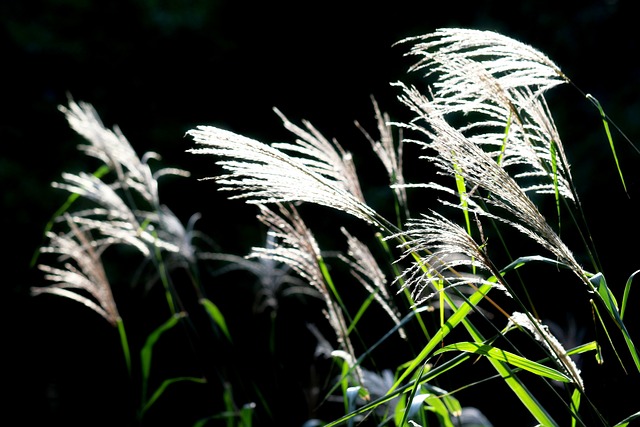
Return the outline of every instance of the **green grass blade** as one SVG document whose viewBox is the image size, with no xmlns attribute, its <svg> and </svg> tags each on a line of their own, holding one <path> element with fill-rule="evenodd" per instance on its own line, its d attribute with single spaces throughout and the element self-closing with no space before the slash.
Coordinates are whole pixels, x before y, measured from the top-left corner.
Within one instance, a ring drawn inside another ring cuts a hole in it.
<svg viewBox="0 0 640 427">
<path fill-rule="evenodd" d="M 499 271 L 503 274 L 503 275 L 509 271 L 515 270 L 531 262 L 541 262 L 549 264 L 560 267 L 566 267 L 566 265 L 556 260 L 551 259 L 546 257 L 537 255 L 527 256 L 520 257 L 515 260 Z"/>
<path fill-rule="evenodd" d="M 510 352 L 491 346 L 487 344 L 470 342 L 460 342 L 445 346 L 434 353 L 435 355 L 450 351 L 459 351 L 472 353 L 482 355 L 494 360 L 507 363 L 539 376 L 546 377 L 558 381 L 567 383 L 572 381 L 569 377 L 556 370 L 543 365 Z"/>
<path fill-rule="evenodd" d="M 598 349 L 598 345 L 596 341 L 592 341 L 590 342 L 589 342 L 573 348 L 567 351 L 566 353 L 568 356 L 581 354 L 585 353 L 589 351 L 597 351 Z"/>
<path fill-rule="evenodd" d="M 445 362 L 421 375 L 416 379 L 394 390 L 389 392 L 383 396 L 359 408 L 355 411 L 331 422 L 327 423 L 324 427 L 332 427 L 343 423 L 356 416 L 365 414 L 373 410 L 377 407 L 394 399 L 400 397 L 408 391 L 411 392 L 416 389 L 416 384 L 420 384 L 431 381 L 440 375 L 454 368 L 461 363 L 467 360 L 471 355 L 462 353 L 455 356 L 450 360 Z M 401 425 L 401 417 L 397 416 L 397 425 Z M 421 373 L 425 370 L 421 368 Z M 401 415 L 404 416 L 404 410 Z"/>
<path fill-rule="evenodd" d="M 131 375 L 131 359 L 129 346 L 127 337 L 126 333 L 122 319 L 118 318 L 117 321 L 117 326 L 120 338 L 126 364 L 129 375 Z"/>
<path fill-rule="evenodd" d="M 407 420 L 417 421 L 420 425 L 428 425 L 425 422 L 424 415 L 422 410 L 426 400 L 427 400 L 430 395 L 427 393 L 422 393 L 417 395 L 412 398 L 408 408 L 405 412 L 405 418 L 400 426 L 408 425 Z"/>
<path fill-rule="evenodd" d="M 619 355 L 617 350 L 614 345 L 612 339 L 599 311 L 594 301 L 590 300 L 592 307 L 595 312 L 595 316 L 597 316 L 610 344 L 621 366 L 626 374 L 626 369 Z M 603 360 L 600 350 L 597 355 L 598 362 L 601 364 Z"/>
<path fill-rule="evenodd" d="M 504 136 L 503 138 L 503 142 L 500 150 L 500 154 L 497 160 L 498 165 L 502 166 L 502 163 L 508 140 L 508 137 L 512 120 L 512 112 L 510 111 L 505 128 Z"/>
<path fill-rule="evenodd" d="M 573 391 L 572 395 L 571 404 L 572 420 L 571 425 L 572 427 L 576 427 L 577 422 L 579 418 L 578 416 L 580 404 L 581 396 L 582 395 L 581 391 L 577 388 Z"/>
<path fill-rule="evenodd" d="M 456 164 L 453 165 L 455 172 L 456 170 L 455 177 L 456 186 L 460 201 L 461 206 L 464 214 L 467 231 L 471 236 L 471 225 L 468 206 L 466 186 L 464 178 L 459 172 L 458 174 L 459 166 Z"/>
<path fill-rule="evenodd" d="M 142 377 L 142 397 L 143 407 L 148 406 L 146 402 L 148 382 L 150 372 L 153 350 L 153 348 L 156 343 L 165 332 L 173 328 L 185 314 L 177 313 L 179 314 L 174 315 L 167 321 L 155 330 L 148 336 L 144 346 L 140 352 Z"/>
<path fill-rule="evenodd" d="M 438 330 L 416 358 L 412 360 L 410 364 L 393 385 L 390 391 L 396 389 L 408 376 L 412 374 L 415 369 L 423 363 L 425 359 L 429 356 L 435 347 L 472 311 L 473 307 L 479 303 L 490 290 L 492 286 L 486 283 L 470 296 L 467 301 L 460 306 L 455 311 Z"/>
<path fill-rule="evenodd" d="M 620 310 L 620 318 L 623 319 L 624 317 L 625 312 L 629 294 L 631 286 L 633 279 L 636 274 L 640 273 L 640 270 L 637 270 L 630 276 L 626 283 L 623 295 L 623 298 Z"/>
<path fill-rule="evenodd" d="M 625 192 L 628 194 L 622 171 L 619 162 L 616 152 L 609 126 L 609 121 L 606 114 L 598 100 L 591 95 L 587 93 L 586 97 L 595 105 L 599 112 L 601 116 L 603 123 L 604 128 L 614 159 L 620 178 L 622 184 Z"/>
<path fill-rule="evenodd" d="M 224 317 L 222 313 L 216 305 L 210 300 L 206 298 L 201 298 L 199 301 L 204 308 L 214 323 L 220 329 L 231 343 L 232 339 L 229 331 Z"/>
<path fill-rule="evenodd" d="M 489 358 L 489 361 L 513 392 L 527 409 L 542 426 L 556 426 L 558 425 L 549 414 L 508 366 L 503 362 Z M 484 338 L 471 322 L 470 323 L 465 317 L 462 321 L 464 326 L 476 342 L 485 342 Z M 447 301 L 454 311 L 457 309 L 455 303 L 452 301 L 450 296 L 446 294 Z"/>
<path fill-rule="evenodd" d="M 357 324 L 361 318 L 375 299 L 376 294 L 378 291 L 377 289 L 367 297 L 363 303 L 354 317 L 349 326 L 347 331 L 347 335 L 350 335 L 355 328 Z"/>
<path fill-rule="evenodd" d="M 405 426 L 408 419 L 414 415 L 416 410 L 416 406 L 421 407 L 422 405 L 422 401 L 417 393 L 420 385 L 417 381 L 412 384 L 410 394 L 407 401 L 410 402 L 408 410 L 406 408 L 401 421 L 400 426 Z M 426 363 L 423 363 L 417 376 L 417 379 L 421 377 L 426 367 Z"/>
<path fill-rule="evenodd" d="M 619 312 L 617 302 L 613 294 L 607 285 L 604 277 L 600 272 L 589 279 L 596 288 L 598 292 L 597 293 L 612 318 L 621 331 L 630 353 L 639 372 L 640 372 L 640 359 L 635 346 L 626 327 L 623 322 Z"/>
<path fill-rule="evenodd" d="M 169 386 L 175 383 L 180 382 L 192 382 L 204 384 L 207 381 L 203 378 L 189 377 L 178 377 L 176 378 L 168 379 L 164 381 L 142 408 L 141 415 L 142 415 L 153 405 Z"/>
<path fill-rule="evenodd" d="M 255 409 L 255 403 L 248 403 L 244 404 L 240 410 L 240 421 L 242 427 L 252 427 L 253 416 Z"/>
<path fill-rule="evenodd" d="M 637 419 L 640 419 L 640 411 L 626 418 L 615 425 L 612 427 L 627 427 L 631 421 L 633 421 Z"/>
</svg>

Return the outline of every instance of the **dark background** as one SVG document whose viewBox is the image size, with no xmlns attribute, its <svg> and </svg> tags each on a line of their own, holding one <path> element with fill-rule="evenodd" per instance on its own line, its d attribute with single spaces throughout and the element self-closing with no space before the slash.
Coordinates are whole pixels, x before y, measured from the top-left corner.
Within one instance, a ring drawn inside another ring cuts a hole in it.
<svg viewBox="0 0 640 427">
<path fill-rule="evenodd" d="M 31 256 L 42 242 L 44 226 L 66 197 L 49 186 L 64 171 L 87 170 L 86 158 L 75 149 L 79 141 L 57 109 L 69 96 L 93 104 L 107 126 L 118 125 L 139 154 L 151 150 L 163 155 L 163 164 L 191 170 L 194 179 L 211 175 L 213 160 L 184 153 L 193 146 L 184 132 L 200 124 L 215 124 L 267 142 L 288 138 L 272 108 L 277 107 L 292 120 L 308 119 L 328 137 L 335 137 L 352 151 L 369 148 L 353 125 L 354 119 L 373 127 L 370 94 L 396 118 L 406 114 L 389 82 L 416 81 L 418 76 L 406 76 L 409 63 L 402 46 L 391 46 L 400 39 L 452 26 L 494 30 L 532 45 L 549 55 L 582 91 L 593 94 L 632 141 L 639 141 L 640 79 L 637 13 L 632 1 L 592 0 L 574 3 L 555 1 L 474 1 L 314 2 L 186 1 L 136 0 L 94 3 L 88 0 L 28 1 L 7 0 L 0 2 L 2 68 L 0 114 L 0 180 L 2 187 L 3 263 L 0 298 L 5 308 L 3 382 L 10 399 L 2 399 L 1 425 L 49 425 L 53 420 L 71 425 L 122 425 L 128 410 L 121 407 L 127 396 L 118 386 L 125 383 L 117 339 L 105 321 L 73 303 L 50 297 L 30 298 L 29 287 L 43 284 L 41 273 L 30 267 Z M 555 90 L 549 97 L 589 219 L 608 280 L 618 295 L 627 277 L 639 267 L 635 200 L 638 196 L 637 152 L 616 132 L 615 136 L 631 199 L 622 192 L 596 109 L 569 85 Z M 211 183 L 169 179 L 160 196 L 185 222 L 193 212 L 203 212 L 200 228 L 209 233 L 225 252 L 243 255 L 262 239 L 251 209 L 238 202 L 226 205 Z M 609 411 L 622 416 L 637 410 L 637 388 L 620 397 L 620 383 L 602 375 L 593 386 L 597 399 L 615 393 Z M 145 316 L 124 304 L 122 310 L 134 316 Z M 554 299 L 572 298 L 554 289 Z M 366 175 L 368 165 L 358 165 Z"/>
</svg>

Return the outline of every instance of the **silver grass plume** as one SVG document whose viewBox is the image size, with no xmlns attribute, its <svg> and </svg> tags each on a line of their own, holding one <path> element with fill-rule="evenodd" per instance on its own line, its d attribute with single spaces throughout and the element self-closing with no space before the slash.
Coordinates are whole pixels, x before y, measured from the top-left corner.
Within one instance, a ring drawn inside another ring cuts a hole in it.
<svg viewBox="0 0 640 427">
<path fill-rule="evenodd" d="M 343 314 L 325 280 L 321 265 L 323 258 L 317 243 L 311 231 L 304 222 L 293 205 L 287 206 L 277 203 L 278 212 L 275 212 L 264 205 L 258 205 L 260 212 L 257 216 L 258 220 L 269 228 L 276 244 L 272 247 L 254 247 L 248 258 L 268 258 L 285 264 L 290 267 L 312 287 L 320 294 L 326 305 L 325 317 L 336 334 L 339 343 L 343 350 L 356 360 L 355 352 L 347 332 L 348 326 Z M 356 377 L 360 383 L 362 376 L 358 366 L 355 370 Z"/>
<path fill-rule="evenodd" d="M 408 54 L 422 58 L 410 70 L 426 70 L 427 76 L 437 76 L 431 88 L 432 95 L 431 106 L 443 115 L 472 113 L 480 118 L 458 129 L 470 139 L 483 147 L 506 168 L 516 166 L 515 178 L 539 179 L 536 183 L 527 185 L 523 190 L 541 193 L 558 193 L 567 199 L 574 200 L 569 169 L 563 146 L 543 96 L 546 90 L 569 81 L 557 65 L 541 52 L 527 45 L 493 32 L 452 28 L 439 30 L 424 36 L 406 39 L 402 41 L 415 43 Z"/>
<path fill-rule="evenodd" d="M 147 152 L 140 158 L 117 126 L 112 130 L 106 128 L 92 105 L 83 102 L 77 103 L 70 99 L 68 107 L 60 106 L 59 108 L 64 114 L 71 128 L 84 137 L 88 144 L 83 144 L 78 147 L 87 154 L 104 162 L 110 169 L 115 170 L 117 177 L 116 185 L 126 189 L 133 189 L 155 208 L 159 207 L 158 185 L 157 180 L 160 176 L 169 174 L 184 176 L 189 176 L 188 172 L 180 169 L 172 168 L 162 168 L 152 173 L 148 163 L 148 159 L 160 159 L 159 154 L 152 152 Z"/>
<path fill-rule="evenodd" d="M 510 316 L 508 328 L 512 325 L 516 325 L 526 330 L 533 335 L 534 339 L 542 344 L 550 353 L 555 361 L 569 376 L 580 389 L 584 392 L 584 385 L 578 368 L 574 362 L 569 356 L 564 348 L 557 338 L 550 332 L 548 327 L 525 313 L 515 312 Z"/>
<path fill-rule="evenodd" d="M 281 203 L 292 202 L 308 202 L 333 208 L 350 214 L 371 223 L 377 224 L 376 214 L 364 201 L 355 174 L 351 157 L 339 147 L 335 141 L 332 145 L 307 123 L 307 132 L 284 119 L 284 125 L 298 137 L 294 143 L 282 143 L 271 146 L 226 130 L 209 126 L 199 126 L 187 133 L 204 148 L 191 149 L 187 151 L 197 154 L 210 154 L 220 158 L 216 163 L 229 173 L 210 178 L 220 183 L 223 191 L 240 191 L 230 199 L 242 198 L 251 204 Z"/>
<path fill-rule="evenodd" d="M 53 186 L 81 196 L 96 203 L 98 207 L 75 212 L 73 216 L 74 221 L 86 227 L 99 231 L 103 237 L 94 241 L 103 247 L 116 243 L 128 244 L 136 248 L 146 256 L 150 255 L 150 251 L 145 240 L 151 239 L 152 242 L 154 238 L 142 229 L 134 213 L 116 192 L 107 184 L 95 176 L 81 172 L 77 175 L 66 173 L 62 173 L 63 182 L 53 182 Z"/>
<path fill-rule="evenodd" d="M 286 129 L 297 137 L 294 143 L 274 143 L 272 146 L 283 151 L 293 153 L 306 165 L 311 169 L 330 179 L 340 182 L 348 192 L 364 204 L 364 197 L 362 193 L 351 153 L 344 150 L 337 140 L 329 141 L 307 120 L 302 120 L 306 130 L 290 122 L 278 109 L 274 109 L 277 115 L 281 118 Z"/>
<path fill-rule="evenodd" d="M 66 220 L 71 230 L 65 234 L 46 233 L 49 240 L 49 245 L 40 249 L 44 253 L 58 254 L 59 261 L 64 262 L 64 268 L 58 268 L 43 264 L 38 266 L 45 274 L 45 279 L 54 282 L 47 286 L 30 288 L 33 295 L 47 293 L 67 298 L 80 303 L 94 311 L 115 326 L 120 318 L 104 268 L 99 253 L 94 246 L 92 238 L 88 231 L 83 230 L 67 215 Z"/>
<path fill-rule="evenodd" d="M 357 121 L 356 126 L 360 129 L 371 144 L 374 151 L 381 161 L 389 177 L 392 187 L 401 206 L 404 208 L 406 217 L 408 217 L 407 200 L 402 160 L 403 152 L 403 142 L 402 133 L 399 137 L 397 147 L 395 146 L 391 122 L 388 114 L 381 111 L 376 100 L 372 97 L 372 101 L 374 108 L 378 131 L 380 136 L 378 140 L 374 139 Z"/>
<path fill-rule="evenodd" d="M 467 194 L 470 211 L 507 223 L 532 239 L 551 252 L 558 260 L 566 265 L 582 279 L 586 280 L 583 270 L 575 259 L 573 255 L 513 177 L 503 168 L 489 154 L 446 121 L 437 109 L 433 109 L 429 100 L 413 88 L 406 87 L 401 101 L 411 108 L 418 116 L 416 120 L 403 125 L 426 136 L 429 141 L 410 140 L 424 148 L 434 150 L 437 155 L 424 157 L 433 163 L 445 176 L 461 176 L 470 188 L 486 190 L 487 195 L 482 195 L 480 191 L 472 191 Z M 498 209 L 502 213 L 494 214 L 482 208 L 479 202 Z M 450 192 L 451 190 L 433 183 L 419 186 L 431 187 Z M 418 123 L 418 119 L 423 120 L 423 125 Z"/>
<path fill-rule="evenodd" d="M 375 299 L 396 325 L 400 325 L 400 314 L 391 297 L 387 289 L 387 279 L 378 264 L 375 258 L 367 246 L 359 240 L 351 235 L 345 228 L 341 228 L 342 233 L 346 236 L 347 240 L 348 248 L 347 256 L 340 254 L 339 258 L 343 260 L 350 268 L 351 273 Z M 403 328 L 399 328 L 398 333 L 402 338 L 406 338 L 406 334 Z"/>
<path fill-rule="evenodd" d="M 105 246 L 113 244 L 127 244 L 136 248 L 146 257 L 152 253 L 150 247 L 157 246 L 172 252 L 180 251 L 180 246 L 162 240 L 153 234 L 154 227 L 148 223 L 144 228 L 140 223 L 153 215 L 149 212 L 135 214 L 113 188 L 95 176 L 80 172 L 78 175 L 63 173 L 64 182 L 58 183 L 53 183 L 53 186 L 84 197 L 96 203 L 98 207 L 84 210 L 73 213 L 73 220 L 77 223 L 100 232 L 104 238 L 96 239 L 96 243 Z"/>
<path fill-rule="evenodd" d="M 418 260 L 413 260 L 411 266 L 403 271 L 396 280 L 404 280 L 404 287 L 411 289 L 413 299 L 419 304 L 435 296 L 440 290 L 445 291 L 452 287 L 462 287 L 470 285 L 476 287 L 487 284 L 502 290 L 506 295 L 511 296 L 500 280 L 501 276 L 492 264 L 482 247 L 468 233 L 465 229 L 436 212 L 432 212 L 429 216 L 424 214 L 419 218 L 413 218 L 408 221 L 407 230 L 395 235 L 387 237 L 387 239 L 402 237 L 404 243 L 398 247 L 405 249 L 399 261 L 420 253 L 427 254 Z M 490 282 L 486 279 L 492 276 L 498 278 L 496 282 Z"/>
<path fill-rule="evenodd" d="M 158 180 L 161 176 L 169 175 L 189 176 L 188 172 L 173 168 L 161 168 L 153 173 L 148 163 L 148 159 L 159 159 L 158 154 L 151 152 L 146 153 L 140 158 L 117 126 L 112 130 L 105 128 L 93 106 L 87 103 L 76 103 L 70 99 L 68 107 L 60 107 L 72 129 L 85 138 L 86 142 L 78 147 L 88 155 L 103 161 L 116 175 L 114 181 L 109 183 L 95 175 L 85 173 L 73 174 L 64 172 L 62 182 L 52 184 L 54 186 L 79 195 L 96 204 L 95 208 L 73 212 L 73 220 L 84 227 L 101 232 L 102 237 L 95 240 L 96 244 L 107 246 L 113 244 L 127 244 L 136 248 L 146 257 L 153 253 L 155 247 L 178 255 L 188 262 L 193 262 L 195 249 L 191 243 L 194 233 L 192 226 L 198 215 L 194 216 L 185 228 L 170 210 L 160 203 L 158 192 Z M 141 200 L 147 205 L 139 208 L 134 204 Z"/>
<path fill-rule="evenodd" d="M 481 92 L 491 84 L 501 87 L 499 92 L 507 96 L 509 90 L 524 87 L 537 87 L 535 95 L 569 80 L 555 63 L 537 49 L 506 36 L 490 31 L 454 28 L 441 28 L 430 34 L 404 39 L 398 43 L 412 42 L 413 46 L 408 54 L 423 57 L 411 69 L 416 70 L 427 69 L 428 74 L 440 73 L 444 75 L 441 81 L 435 84 L 435 88 L 444 94 L 447 90 L 452 99 L 469 98 L 483 99 L 496 93 L 494 92 Z M 490 80 L 474 87 L 468 85 L 469 75 L 461 64 L 474 68 L 472 74 L 481 67 L 485 72 L 477 75 L 476 81 L 491 75 Z M 463 89 L 446 88 L 447 82 L 461 83 Z"/>
</svg>

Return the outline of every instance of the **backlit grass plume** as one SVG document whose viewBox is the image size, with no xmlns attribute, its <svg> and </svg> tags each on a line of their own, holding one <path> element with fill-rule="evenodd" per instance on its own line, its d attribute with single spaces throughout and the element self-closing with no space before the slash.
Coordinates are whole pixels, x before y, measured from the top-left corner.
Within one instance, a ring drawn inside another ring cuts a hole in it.
<svg viewBox="0 0 640 427">
<path fill-rule="evenodd" d="M 567 355 L 567 351 L 559 341 L 550 331 L 548 327 L 525 313 L 518 312 L 514 312 L 509 319 L 509 325 L 515 325 L 522 328 L 532 334 L 534 338 L 548 349 L 550 354 L 552 354 L 557 364 L 577 383 L 581 390 L 584 390 L 584 384 L 578 368 L 571 358 Z"/>
<path fill-rule="evenodd" d="M 372 97 L 379 138 L 377 139 L 372 136 L 356 121 L 356 126 L 360 129 L 371 144 L 373 150 L 377 155 L 382 163 L 389 177 L 390 183 L 395 193 L 399 207 L 403 209 L 405 217 L 409 217 L 406 189 L 404 185 L 405 181 L 403 171 L 403 149 L 404 143 L 401 131 L 396 145 L 393 133 L 393 126 L 389 114 L 382 112 L 376 100 Z"/>
<path fill-rule="evenodd" d="M 315 238 L 298 213 L 294 206 L 290 205 L 277 204 L 278 212 L 274 211 L 263 205 L 259 205 L 260 211 L 257 217 L 259 221 L 269 228 L 274 240 L 274 245 L 270 247 L 255 247 L 248 258 L 266 258 L 288 265 L 319 293 L 326 305 L 325 316 L 335 333 L 342 350 L 349 354 L 352 360 L 356 360 L 354 349 L 348 332 L 349 328 L 342 309 L 342 305 Z M 358 382 L 362 383 L 362 376 L 358 366 L 354 370 Z"/>
<path fill-rule="evenodd" d="M 207 126 L 201 126 L 188 132 L 194 139 L 195 143 L 204 147 L 188 150 L 197 154 L 210 154 L 220 159 L 216 162 L 228 173 L 213 178 L 221 185 L 221 190 L 240 192 L 230 198 L 245 198 L 247 203 L 256 204 L 294 202 L 307 202 L 330 207 L 353 215 L 368 222 L 375 222 L 376 212 L 364 202 L 350 155 L 343 150 L 337 143 L 331 144 L 308 123 L 306 131 L 292 124 L 283 118 L 285 126 L 298 137 L 294 143 L 285 143 L 270 145 L 218 128 Z"/>
<path fill-rule="evenodd" d="M 489 282 L 487 278 L 501 276 L 480 244 L 476 243 L 464 228 L 441 215 L 434 212 L 433 213 L 409 220 L 406 231 L 402 232 L 403 240 L 402 248 L 406 248 L 400 260 L 411 259 L 416 252 L 426 254 L 419 259 L 413 259 L 412 266 L 404 270 L 402 274 L 396 280 L 405 282 L 403 286 L 411 289 L 416 304 L 420 304 L 430 299 L 435 295 L 446 290 L 450 287 L 463 287 L 471 285 L 475 288 L 487 283 L 511 296 L 500 280 Z"/>
<path fill-rule="evenodd" d="M 343 227 L 341 230 L 347 239 L 348 249 L 346 255 L 341 254 L 337 255 L 350 266 L 351 273 L 375 299 L 396 325 L 400 326 L 400 321 L 401 315 L 394 302 L 387 288 L 388 284 L 387 279 L 370 250 L 365 244 L 353 236 Z M 403 328 L 399 328 L 398 331 L 401 337 L 406 338 L 406 334 Z"/>
<path fill-rule="evenodd" d="M 160 208 L 157 179 L 164 175 L 173 175 L 188 176 L 189 172 L 175 168 L 162 168 L 152 173 L 148 163 L 150 159 L 160 159 L 159 154 L 152 152 L 147 152 L 140 158 L 129 142 L 118 127 L 114 126 L 113 130 L 106 128 L 92 105 L 83 102 L 77 103 L 70 99 L 68 107 L 62 106 L 60 108 L 72 129 L 85 138 L 86 143 L 80 145 L 79 149 L 83 151 L 89 156 L 94 157 L 100 160 L 111 169 L 115 171 L 117 176 L 113 183 L 114 188 L 121 188 L 125 190 L 133 190 L 154 208 Z"/>
<path fill-rule="evenodd" d="M 39 294 L 48 293 L 71 299 L 84 305 L 97 313 L 114 326 L 121 320 L 113 296 L 100 256 L 92 237 L 88 231 L 82 230 L 67 214 L 66 221 L 70 229 L 69 233 L 57 234 L 52 232 L 48 232 L 49 244 L 40 250 L 44 253 L 56 254 L 63 268 L 56 267 L 46 264 L 40 264 L 39 268 L 46 273 L 45 278 L 53 283 L 46 286 L 38 287 L 32 287 L 32 294 Z"/>
<path fill-rule="evenodd" d="M 107 168 L 116 173 L 113 178 L 101 170 L 92 174 L 81 172 L 77 174 L 67 173 L 62 174 L 63 180 L 52 185 L 67 191 L 76 197 L 81 196 L 84 200 L 93 203 L 94 207 L 84 207 L 71 213 L 75 222 L 100 233 L 103 237 L 96 240 L 100 245 L 125 244 L 135 247 L 146 257 L 152 256 L 156 248 L 180 255 L 188 262 L 194 261 L 194 249 L 191 245 L 191 239 L 194 235 L 191 224 L 185 228 L 170 210 L 160 202 L 158 190 L 158 179 L 165 175 L 189 176 L 188 172 L 175 168 L 163 168 L 153 171 L 148 163 L 149 159 L 159 159 L 159 155 L 149 151 L 140 158 L 117 126 L 112 130 L 105 127 L 94 108 L 89 104 L 70 100 L 68 107 L 60 107 L 71 127 L 85 139 L 85 143 L 79 145 L 79 149 L 88 155 L 102 161 Z M 191 222 L 198 218 L 196 214 Z"/>
<path fill-rule="evenodd" d="M 541 52 L 527 45 L 493 32 L 462 29 L 442 29 L 428 35 L 406 39 L 403 43 L 412 43 L 409 55 L 421 58 L 410 70 L 424 72 L 435 80 L 431 85 L 430 107 L 444 117 L 461 114 L 459 131 L 485 150 L 505 168 L 513 168 L 513 177 L 527 183 L 522 187 L 524 191 L 555 194 L 570 199 L 574 198 L 568 164 L 560 138 L 543 96 L 545 91 L 569 81 L 557 65 Z M 473 114 L 472 121 L 467 118 L 467 114 Z"/>
<path fill-rule="evenodd" d="M 434 164 L 441 173 L 453 177 L 460 176 L 471 190 L 464 196 L 469 210 L 483 216 L 507 223 L 540 244 L 571 269 L 581 278 L 585 278 L 583 270 L 568 248 L 515 179 L 488 153 L 457 129 L 451 126 L 437 109 L 433 108 L 431 102 L 414 88 L 404 87 L 404 93 L 401 98 L 402 102 L 409 106 L 417 115 L 416 120 L 405 126 L 424 136 L 424 139 L 412 139 L 411 141 L 427 149 L 433 150 L 435 155 L 423 156 Z M 423 186 L 439 189 L 449 193 L 454 192 L 447 187 L 432 183 L 428 183 Z M 453 206 L 464 207 L 464 204 Z M 483 207 L 493 208 L 495 211 Z"/>
</svg>

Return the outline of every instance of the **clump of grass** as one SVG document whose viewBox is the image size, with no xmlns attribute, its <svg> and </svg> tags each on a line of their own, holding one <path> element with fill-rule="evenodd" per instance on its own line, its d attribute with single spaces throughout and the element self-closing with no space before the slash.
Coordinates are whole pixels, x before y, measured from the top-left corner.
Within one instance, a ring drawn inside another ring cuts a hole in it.
<svg viewBox="0 0 640 427">
<path fill-rule="evenodd" d="M 51 293 L 77 300 L 115 324 L 121 322 L 99 256 L 111 245 L 131 245 L 153 264 L 164 288 L 171 317 L 150 334 L 142 351 L 141 418 L 175 381 L 220 382 L 222 411 L 201 417 L 198 425 L 223 417 L 229 425 L 281 422 L 272 411 L 276 399 L 262 392 L 260 385 L 227 376 L 169 378 L 151 395 L 147 390 L 151 369 L 151 350 L 161 335 L 181 322 L 192 329 L 169 267 L 180 266 L 190 272 L 198 302 L 227 346 L 235 345 L 231 326 L 199 280 L 198 260 L 225 264 L 215 274 L 244 269 L 259 277 L 254 308 L 278 312 L 280 299 L 296 294 L 321 300 L 326 327 L 334 336 L 323 336 L 318 325 L 309 325 L 309 334 L 318 340 L 314 373 L 323 357 L 332 364 L 307 392 L 310 404 L 306 425 L 492 425 L 481 409 L 465 405 L 466 391 L 491 394 L 496 379 L 505 383 L 501 389 L 540 425 L 625 426 L 640 414 L 619 414 L 614 420 L 589 397 L 591 387 L 573 358 L 582 354 L 599 353 L 603 343 L 593 340 L 567 349 L 536 314 L 546 301 L 534 300 L 526 288 L 538 285 L 524 273 L 550 264 L 554 269 L 539 269 L 547 282 L 566 271 L 592 302 L 595 318 L 620 362 L 627 355 L 640 373 L 640 358 L 623 318 L 634 273 L 630 274 L 620 305 L 595 262 L 586 268 L 573 251 L 595 253 L 588 240 L 564 241 L 559 228 L 568 220 L 587 237 L 589 232 L 573 218 L 585 218 L 561 138 L 544 95 L 549 89 L 572 82 L 550 58 L 532 47 L 493 32 L 444 28 L 427 35 L 401 41 L 418 60 L 409 72 L 422 72 L 430 87 L 426 92 L 400 81 L 393 85 L 410 119 L 393 121 L 372 98 L 377 136 L 356 123 L 386 171 L 397 217 L 388 219 L 366 200 L 352 155 L 335 140 L 329 140 L 307 120 L 300 127 L 275 110 L 294 140 L 270 145 L 217 127 L 199 126 L 188 133 L 197 146 L 189 152 L 214 156 L 222 172 L 212 177 L 224 191 L 257 207 L 257 221 L 268 230 L 267 246 L 253 248 L 247 256 L 200 251 L 193 242 L 195 218 L 185 226 L 159 200 L 157 178 L 166 173 L 187 175 L 174 168 L 152 173 L 146 155 L 139 159 L 119 131 L 105 130 L 90 106 L 72 103 L 63 109 L 72 127 L 92 143 L 80 149 L 102 161 L 116 178 L 108 184 L 101 174 L 65 174 L 58 187 L 73 193 L 62 214 L 71 232 L 61 235 L 47 234 L 51 242 L 45 251 L 60 252 L 63 246 L 77 248 L 69 255 L 81 268 L 66 264 L 65 269 L 42 267 L 54 284 L 34 289 L 34 293 Z M 336 211 L 336 230 L 313 231 L 298 208 L 305 203 Z M 410 146 L 438 178 L 422 182 L 407 182 L 402 161 Z M 415 193 L 434 194 L 435 206 L 412 215 L 408 202 Z M 252 385 L 251 402 L 237 407 L 231 390 Z M 358 237 L 339 221 L 343 212 L 365 225 Z M 335 248 L 321 249 L 315 235 L 335 232 Z M 268 350 L 275 356 L 278 325 L 273 316 Z M 98 206 L 70 212 L 71 205 L 78 196 Z M 548 199 L 557 215 L 550 220 L 538 204 Z M 389 318 L 387 328 L 372 320 L 378 312 Z M 382 357 L 379 351 L 392 344 L 395 358 Z M 367 295 L 360 301 L 352 284 L 363 287 Z M 537 253 L 521 253 L 521 247 L 536 248 Z M 393 365 L 381 366 L 379 360 L 396 360 Z M 67 289 L 88 291 L 87 298 Z M 265 418 L 253 417 L 260 409 Z"/>
</svg>

